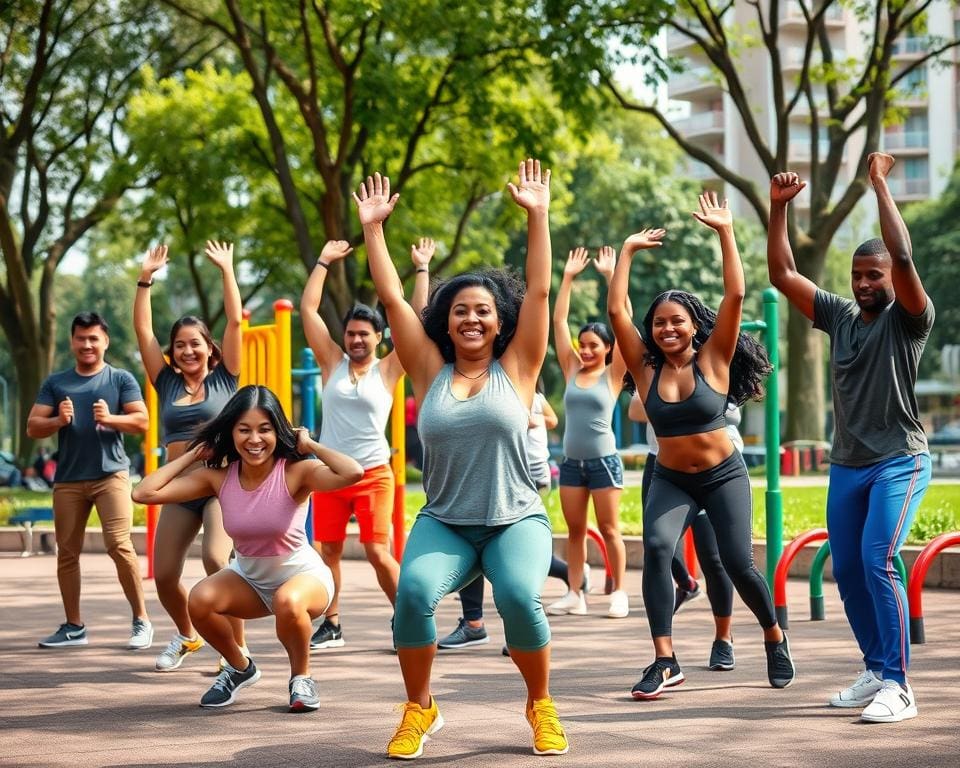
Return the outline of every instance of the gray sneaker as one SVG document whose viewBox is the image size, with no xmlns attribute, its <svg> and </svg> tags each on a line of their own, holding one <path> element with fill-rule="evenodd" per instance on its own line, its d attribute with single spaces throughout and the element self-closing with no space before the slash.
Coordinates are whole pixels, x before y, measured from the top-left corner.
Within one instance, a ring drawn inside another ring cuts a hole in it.
<svg viewBox="0 0 960 768">
<path fill-rule="evenodd" d="M 298 676 L 291 679 L 289 683 L 290 699 L 290 711 L 295 712 L 313 711 L 318 709 L 320 705 L 320 700 L 318 690 L 315 682 L 312 678 L 303 676 Z"/>
<path fill-rule="evenodd" d="M 735 669 L 735 658 L 733 644 L 723 640 L 714 640 L 712 647 L 709 662 L 709 669 L 715 671 L 729 671 Z"/>
<path fill-rule="evenodd" d="M 139 650 L 148 649 L 152 646 L 154 631 L 151 622 L 145 619 L 135 618 L 132 623 L 132 629 L 130 638 L 126 647 L 131 650 Z"/>
<path fill-rule="evenodd" d="M 57 631 L 42 640 L 38 642 L 38 646 L 44 648 L 50 648 L 88 645 L 86 629 L 84 625 L 78 625 L 70 623 L 65 623 L 60 625 Z"/>
<path fill-rule="evenodd" d="M 468 625 L 465 619 L 461 617 L 455 630 L 445 637 L 438 641 L 438 648 L 443 649 L 452 650 L 477 645 L 489 643 L 489 638 L 484 626 L 477 628 L 472 627 Z"/>
<path fill-rule="evenodd" d="M 255 683 L 260 677 L 260 672 L 252 660 L 248 659 L 249 663 L 247 669 L 238 671 L 228 666 L 219 674 L 210 688 L 201 699 L 200 706 L 208 708 L 223 707 L 229 705 L 235 700 L 237 691 L 242 688 Z"/>
</svg>

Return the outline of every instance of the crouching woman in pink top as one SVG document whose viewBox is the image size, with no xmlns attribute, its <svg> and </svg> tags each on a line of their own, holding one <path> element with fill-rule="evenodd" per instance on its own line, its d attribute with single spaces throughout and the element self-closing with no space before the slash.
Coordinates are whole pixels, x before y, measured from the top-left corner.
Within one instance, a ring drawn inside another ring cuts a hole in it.
<svg viewBox="0 0 960 768">
<path fill-rule="evenodd" d="M 190 592 L 188 604 L 191 619 L 201 636 L 229 662 L 199 704 L 204 707 L 223 707 L 233 702 L 238 690 L 257 681 L 261 673 L 235 642 L 229 618 L 252 619 L 274 614 L 277 635 L 287 652 L 292 670 L 289 689 L 291 711 L 315 710 L 320 706 L 316 685 L 309 675 L 309 645 L 313 620 L 324 612 L 335 592 L 331 572 L 307 540 L 304 528 L 309 495 L 313 491 L 331 491 L 353 484 L 362 478 L 363 468 L 353 459 L 313 441 L 305 428 L 293 429 L 275 395 L 266 387 L 252 385 L 240 388 L 217 417 L 202 426 L 186 452 L 145 478 L 132 493 L 135 501 L 146 504 L 178 503 L 207 495 L 217 495 L 222 509 L 224 529 L 234 542 L 235 555 L 226 568 L 200 581 Z M 207 465 L 191 472 L 191 466 L 200 459 Z M 312 455 L 320 461 L 303 461 Z"/>
</svg>

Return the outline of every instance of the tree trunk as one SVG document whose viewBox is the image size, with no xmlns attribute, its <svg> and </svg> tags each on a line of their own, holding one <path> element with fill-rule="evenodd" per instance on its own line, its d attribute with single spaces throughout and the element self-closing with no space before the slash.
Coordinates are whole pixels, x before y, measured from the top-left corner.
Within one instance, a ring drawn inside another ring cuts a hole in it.
<svg viewBox="0 0 960 768">
<path fill-rule="evenodd" d="M 26 344 L 21 341 L 15 341 L 10 351 L 15 370 L 17 386 L 17 396 L 18 426 L 20 438 L 17 455 L 20 465 L 24 467 L 29 466 L 34 449 L 35 441 L 26 435 L 27 417 L 34 404 L 42 382 L 49 372 L 52 349 L 43 349 L 38 345 Z M 8 340 L 23 339 L 25 334 L 8 335 Z M 31 335 L 36 338 L 35 332 Z"/>
<path fill-rule="evenodd" d="M 787 364 L 787 394 L 785 440 L 803 439 L 824 440 L 824 415 L 825 411 L 822 345 L 821 333 L 812 329 L 810 322 L 805 316 L 791 305 L 788 313 L 787 334 L 788 347 Z"/>
</svg>

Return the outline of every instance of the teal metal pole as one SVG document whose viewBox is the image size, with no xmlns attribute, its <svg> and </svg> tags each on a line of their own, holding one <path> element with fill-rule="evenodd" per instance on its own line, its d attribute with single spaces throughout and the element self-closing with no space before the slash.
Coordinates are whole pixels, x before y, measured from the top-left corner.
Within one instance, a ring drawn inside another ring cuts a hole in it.
<svg viewBox="0 0 960 768">
<path fill-rule="evenodd" d="M 823 589 L 823 573 L 826 561 L 830 554 L 829 540 L 822 544 L 812 562 L 809 581 L 810 585 L 810 621 L 820 621 L 825 619 L 825 611 Z"/>
<path fill-rule="evenodd" d="M 766 511 L 766 576 L 769 587 L 773 589 L 775 571 L 783 549 L 783 510 L 780 486 L 780 424 L 779 401 L 779 371 L 780 367 L 778 331 L 779 327 L 778 312 L 779 295 L 775 288 L 769 287 L 763 291 L 764 320 L 766 325 L 765 334 L 765 344 L 772 367 L 772 371 L 767 381 L 765 407 L 765 431 L 767 488 L 765 493 Z"/>
</svg>

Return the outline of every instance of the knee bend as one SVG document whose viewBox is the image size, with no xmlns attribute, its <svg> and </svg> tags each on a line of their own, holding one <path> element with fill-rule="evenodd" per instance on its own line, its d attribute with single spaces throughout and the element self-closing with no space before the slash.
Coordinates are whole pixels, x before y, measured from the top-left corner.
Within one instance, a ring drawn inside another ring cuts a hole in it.
<svg viewBox="0 0 960 768">
<path fill-rule="evenodd" d="M 132 545 L 132 541 L 128 538 L 121 539 L 113 540 L 107 543 L 107 554 L 116 561 L 121 561 L 137 557 Z"/>
<path fill-rule="evenodd" d="M 193 588 L 188 595 L 188 612 L 192 619 L 204 618 L 213 613 L 213 600 L 214 596 L 211 591 L 201 584 Z"/>
<path fill-rule="evenodd" d="M 643 540 L 644 562 L 655 563 L 664 567 L 668 567 L 674 556 L 676 548 L 676 542 L 672 540 L 655 533 L 651 533 L 648 535 L 645 534 Z"/>
<path fill-rule="evenodd" d="M 277 622 L 281 623 L 294 621 L 307 613 L 302 602 L 297 596 L 289 595 L 275 595 L 272 605 L 273 612 Z"/>
<path fill-rule="evenodd" d="M 384 545 L 383 547 L 367 547 L 366 552 L 366 556 L 369 563 L 376 569 L 380 569 L 387 568 L 397 563 Z"/>
<path fill-rule="evenodd" d="M 435 592 L 425 580 L 413 578 L 404 578 L 399 581 L 397 591 L 395 608 L 396 614 L 413 615 L 419 615 L 432 614 L 435 607 Z"/>
<path fill-rule="evenodd" d="M 613 522 L 611 523 L 607 523 L 599 526 L 599 531 L 603 539 L 608 542 L 615 542 L 620 540 L 620 531 L 618 522 Z"/>
<path fill-rule="evenodd" d="M 527 625 L 534 623 L 538 614 L 542 614 L 542 607 L 537 597 L 521 585 L 497 585 L 494 596 L 494 601 L 498 611 L 503 619 L 504 623 Z"/>
</svg>

